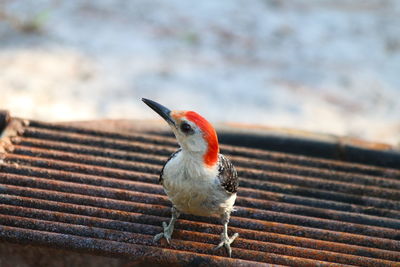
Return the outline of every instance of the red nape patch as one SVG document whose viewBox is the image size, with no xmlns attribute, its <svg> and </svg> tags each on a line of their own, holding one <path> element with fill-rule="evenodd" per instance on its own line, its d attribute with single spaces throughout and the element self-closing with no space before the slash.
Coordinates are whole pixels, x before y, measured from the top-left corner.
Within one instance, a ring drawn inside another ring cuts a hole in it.
<svg viewBox="0 0 400 267">
<path fill-rule="evenodd" d="M 204 156 L 204 163 L 210 167 L 216 164 L 218 160 L 218 156 L 219 150 L 218 140 L 216 132 L 213 126 L 203 117 L 195 112 L 191 111 L 187 111 L 185 115 L 187 119 L 191 121 L 197 125 L 202 131 L 204 137 L 208 144 L 208 149 L 205 155 Z"/>
</svg>

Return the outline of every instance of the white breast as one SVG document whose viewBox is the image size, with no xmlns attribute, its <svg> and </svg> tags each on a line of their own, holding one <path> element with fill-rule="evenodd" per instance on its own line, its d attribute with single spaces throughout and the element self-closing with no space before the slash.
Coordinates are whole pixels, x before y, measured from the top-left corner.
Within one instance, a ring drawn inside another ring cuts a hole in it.
<svg viewBox="0 0 400 267">
<path fill-rule="evenodd" d="M 201 216 L 220 215 L 227 211 L 231 211 L 236 198 L 236 194 L 227 193 L 222 187 L 217 176 L 218 172 L 217 167 L 211 168 L 204 167 L 202 160 L 197 154 L 192 154 L 182 151 L 166 164 L 163 174 L 163 185 L 166 193 L 174 205 L 182 212 Z"/>
</svg>

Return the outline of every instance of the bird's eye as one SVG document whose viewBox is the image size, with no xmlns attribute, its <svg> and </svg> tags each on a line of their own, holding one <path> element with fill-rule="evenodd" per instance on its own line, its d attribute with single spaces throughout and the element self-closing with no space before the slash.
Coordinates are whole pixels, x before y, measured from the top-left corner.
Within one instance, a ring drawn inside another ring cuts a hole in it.
<svg viewBox="0 0 400 267">
<path fill-rule="evenodd" d="M 189 133 L 193 131 L 191 126 L 187 123 L 183 122 L 185 123 L 182 123 L 180 127 L 181 131 L 185 133 Z"/>
</svg>

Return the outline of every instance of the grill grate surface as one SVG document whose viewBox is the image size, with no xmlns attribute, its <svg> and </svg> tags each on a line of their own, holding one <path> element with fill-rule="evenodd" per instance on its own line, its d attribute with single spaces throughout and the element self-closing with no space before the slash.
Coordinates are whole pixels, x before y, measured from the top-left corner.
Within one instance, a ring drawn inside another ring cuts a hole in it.
<svg viewBox="0 0 400 267">
<path fill-rule="evenodd" d="M 164 242 L 156 244 L 152 242 L 153 236 L 161 230 L 161 222 L 170 219 L 170 203 L 158 183 L 158 174 L 167 157 L 178 148 L 174 139 L 156 134 L 133 133 L 128 135 L 32 121 L 21 125 L 17 136 L 10 137 L 11 143 L 3 142 L 4 151 L 0 156 L 0 238 L 9 241 L 60 247 L 104 254 L 144 259 L 151 262 L 202 265 L 257 265 L 266 263 L 297 266 L 322 265 L 400 266 L 400 170 L 288 154 L 226 145 L 221 146 L 222 152 L 230 157 L 237 168 L 240 179 L 240 189 L 236 203 L 237 211 L 232 214 L 229 231 L 239 233 L 240 237 L 233 244 L 233 259 L 226 258 L 224 251 L 213 252 L 212 248 L 219 242 L 219 235 L 222 229 L 218 218 L 207 218 L 183 215 L 177 223 L 171 247 Z"/>
</svg>

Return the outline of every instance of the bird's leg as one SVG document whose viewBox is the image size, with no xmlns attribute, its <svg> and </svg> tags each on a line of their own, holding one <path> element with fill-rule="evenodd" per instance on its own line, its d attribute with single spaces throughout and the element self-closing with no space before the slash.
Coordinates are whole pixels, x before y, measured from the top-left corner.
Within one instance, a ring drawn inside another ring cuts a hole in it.
<svg viewBox="0 0 400 267">
<path fill-rule="evenodd" d="M 174 225 L 176 221 L 179 217 L 180 216 L 180 212 L 174 207 L 171 208 L 172 213 L 172 217 L 167 227 L 166 221 L 162 223 L 163 227 L 163 232 L 156 235 L 155 234 L 154 241 L 156 242 L 160 240 L 163 236 L 167 241 L 169 245 L 170 243 L 171 237 L 174 230 Z"/>
<path fill-rule="evenodd" d="M 216 250 L 224 246 L 229 256 L 230 258 L 231 256 L 232 250 L 230 246 L 230 245 L 239 235 L 240 234 L 236 233 L 230 238 L 229 239 L 228 232 L 228 225 L 230 217 L 230 213 L 228 212 L 227 212 L 223 215 L 222 222 L 224 227 L 223 231 L 221 235 L 221 242 L 213 249 Z"/>
</svg>

